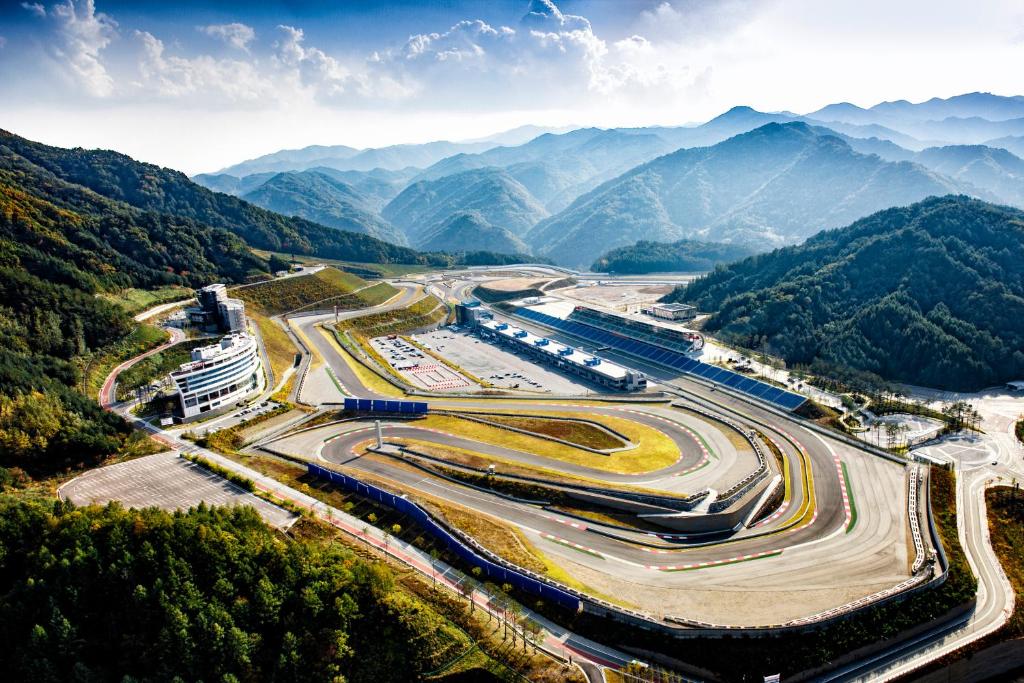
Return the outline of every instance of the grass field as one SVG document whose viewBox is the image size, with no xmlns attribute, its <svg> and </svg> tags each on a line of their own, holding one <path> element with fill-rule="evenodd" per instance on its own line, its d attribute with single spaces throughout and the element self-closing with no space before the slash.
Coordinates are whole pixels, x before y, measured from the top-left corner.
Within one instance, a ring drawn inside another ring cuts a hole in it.
<svg viewBox="0 0 1024 683">
<path fill-rule="evenodd" d="M 273 252 L 253 249 L 253 252 L 268 260 L 272 252 L 285 260 L 294 260 L 305 265 L 320 264 L 331 265 L 343 269 L 350 269 L 353 273 L 367 277 L 390 278 L 413 274 L 420 274 L 439 270 L 439 268 L 430 266 L 405 264 L 388 264 L 353 262 L 303 255 L 294 255 L 277 252 Z"/>
<path fill-rule="evenodd" d="M 370 338 L 393 334 L 398 334 L 435 324 L 448 315 L 448 307 L 431 296 L 424 296 L 405 308 L 370 314 L 342 320 L 336 324 L 337 329 L 350 331 L 355 334 Z"/>
<path fill-rule="evenodd" d="M 280 381 L 286 370 L 294 364 L 295 357 L 299 352 L 285 331 L 268 317 L 254 311 L 248 311 L 249 317 L 258 328 L 274 374 L 275 383 Z"/>
<path fill-rule="evenodd" d="M 607 486 L 607 482 L 580 476 L 567 475 L 559 470 L 541 467 L 534 467 L 497 457 L 483 456 L 464 449 L 441 445 L 416 439 L 400 438 L 389 438 L 388 442 L 405 445 L 417 452 L 446 460 L 451 463 L 458 464 L 477 469 L 486 469 L 489 465 L 498 463 L 501 473 L 540 478 L 556 484 L 599 486 Z M 617 484 L 616 489 L 644 493 L 657 493 L 665 496 L 664 492 Z"/>
<path fill-rule="evenodd" d="M 674 443 L 666 436 L 652 429 L 648 435 L 648 443 L 644 445 L 641 439 L 637 448 L 608 455 L 598 454 L 535 437 L 449 416 L 432 415 L 417 424 L 482 442 L 505 447 L 603 471 L 626 474 L 640 474 L 664 468 L 674 463 L 680 454 Z M 660 435 L 661 439 L 656 439 L 655 434 Z"/>
<path fill-rule="evenodd" d="M 255 310 L 269 316 L 275 315 L 306 307 L 317 302 L 342 297 L 366 286 L 366 282 L 357 276 L 330 267 L 316 273 L 266 281 L 258 284 L 233 288 L 230 295 L 245 301 L 250 311 Z"/>
<path fill-rule="evenodd" d="M 101 293 L 101 297 L 121 307 L 131 314 L 136 314 L 154 306 L 174 301 L 187 299 L 195 294 L 192 289 L 181 287 L 165 287 L 152 290 L 146 290 L 134 288 L 125 289 L 115 293 Z"/>
<path fill-rule="evenodd" d="M 481 418 L 489 421 L 563 440 L 578 445 L 601 450 L 621 448 L 626 445 L 622 440 L 594 425 L 585 422 L 549 419 L 538 417 L 498 415 L 488 415 Z"/>
</svg>

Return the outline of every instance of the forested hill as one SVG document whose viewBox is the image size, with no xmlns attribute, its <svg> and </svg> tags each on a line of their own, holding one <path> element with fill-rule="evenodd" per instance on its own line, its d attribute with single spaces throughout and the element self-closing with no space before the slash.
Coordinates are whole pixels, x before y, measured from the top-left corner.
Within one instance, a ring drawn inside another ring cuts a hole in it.
<svg viewBox="0 0 1024 683">
<path fill-rule="evenodd" d="M 865 370 L 894 381 L 955 390 L 973 390 L 1024 376 L 1024 212 L 959 196 L 946 196 L 876 213 L 845 228 L 823 232 L 800 245 L 755 256 L 717 270 L 670 294 L 667 300 L 691 302 L 712 313 L 705 328 L 746 346 L 758 346 L 766 337 L 768 348 L 791 364 L 818 364 Z"/>
<path fill-rule="evenodd" d="M 131 431 L 120 417 L 103 412 L 93 399 L 76 390 L 86 358 L 129 337 L 135 326 L 126 312 L 95 295 L 125 288 L 176 285 L 200 286 L 215 280 L 240 281 L 255 273 L 267 273 L 267 263 L 254 255 L 240 238 L 225 230 L 204 225 L 192 219 L 141 210 L 63 180 L 14 151 L 0 138 L 0 467 L 16 467 L 43 474 L 80 463 L 95 463 L 124 447 Z"/>
<path fill-rule="evenodd" d="M 134 160 L 125 155 L 111 151 L 57 148 L 30 141 L 5 131 L 0 131 L 0 145 L 6 153 L 16 154 L 49 171 L 62 180 L 86 187 L 103 196 L 126 203 L 144 210 L 186 218 L 231 231 L 256 248 L 288 253 L 315 254 L 327 258 L 379 263 L 420 263 L 424 260 L 419 253 L 411 249 L 386 243 L 369 236 L 330 228 L 301 218 L 283 216 L 261 208 L 235 197 L 211 191 L 193 182 L 183 173 Z"/>
<path fill-rule="evenodd" d="M 395 580 L 385 564 L 361 559 L 302 519 L 296 527 L 312 530 L 293 542 L 265 526 L 251 506 L 201 508 L 174 514 L 155 509 L 126 510 L 118 505 L 77 509 L 57 503 L 15 502 L 8 498 L 0 505 L 0 607 L 0 636 L 5 644 L 0 653 L 0 669 L 7 681 L 345 681 L 352 683 L 425 680 L 425 674 L 450 664 L 473 647 L 474 641 L 438 611 Z"/>
<path fill-rule="evenodd" d="M 591 266 L 592 271 L 622 274 L 641 274 L 657 272 L 697 272 L 710 270 L 719 264 L 735 261 L 751 255 L 756 251 L 750 246 L 690 240 L 682 240 L 670 243 L 647 241 L 642 240 L 632 245 L 613 249 L 602 256 Z"/>
</svg>

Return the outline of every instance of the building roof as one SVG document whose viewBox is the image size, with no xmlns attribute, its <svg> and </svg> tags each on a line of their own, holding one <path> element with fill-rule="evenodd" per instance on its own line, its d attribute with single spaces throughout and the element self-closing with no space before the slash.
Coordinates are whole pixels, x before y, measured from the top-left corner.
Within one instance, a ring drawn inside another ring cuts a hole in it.
<svg viewBox="0 0 1024 683">
<path fill-rule="evenodd" d="M 695 309 L 695 306 L 679 303 L 658 303 L 653 306 L 653 308 L 670 311 L 681 311 Z"/>
<path fill-rule="evenodd" d="M 560 359 L 572 364 L 583 367 L 610 378 L 617 380 L 625 378 L 628 371 L 623 367 L 593 354 L 588 354 L 560 342 L 536 335 L 511 324 L 493 320 L 487 320 L 480 323 L 483 327 L 503 336 L 517 339 L 524 343 L 541 350 L 554 359 Z M 598 364 L 592 364 L 596 358 Z M 520 332 L 520 337 L 514 336 Z M 497 329 L 503 325 L 504 329 Z M 536 343 L 543 340 L 541 344 Z"/>
</svg>

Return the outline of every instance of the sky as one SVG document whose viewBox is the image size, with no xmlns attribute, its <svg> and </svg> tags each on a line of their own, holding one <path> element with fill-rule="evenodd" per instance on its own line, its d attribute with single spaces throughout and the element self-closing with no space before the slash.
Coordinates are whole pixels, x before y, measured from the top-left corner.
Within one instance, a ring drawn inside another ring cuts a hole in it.
<svg viewBox="0 0 1024 683">
<path fill-rule="evenodd" d="M 479 138 L 524 124 L 598 126 L 680 125 L 704 121 L 738 104 L 762 110 L 806 113 L 832 102 L 849 101 L 864 107 L 895 98 L 916 101 L 976 91 L 1024 95 L 1024 3 L 1019 0 L 479 0 L 197 1 L 0 0 L 0 128 L 49 144 L 113 149 L 191 174 L 210 171 L 269 152 L 315 144 L 343 144 L 361 148 L 400 143 Z"/>
</svg>

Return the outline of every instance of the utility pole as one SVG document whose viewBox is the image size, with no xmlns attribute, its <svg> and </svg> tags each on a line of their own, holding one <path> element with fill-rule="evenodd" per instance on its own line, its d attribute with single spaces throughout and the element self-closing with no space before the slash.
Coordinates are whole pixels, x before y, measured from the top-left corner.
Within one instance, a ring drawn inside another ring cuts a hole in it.
<svg viewBox="0 0 1024 683">
<path fill-rule="evenodd" d="M 376 432 L 377 448 L 382 448 L 383 444 L 382 437 L 382 429 L 380 420 L 376 420 L 375 423 Z"/>
</svg>

